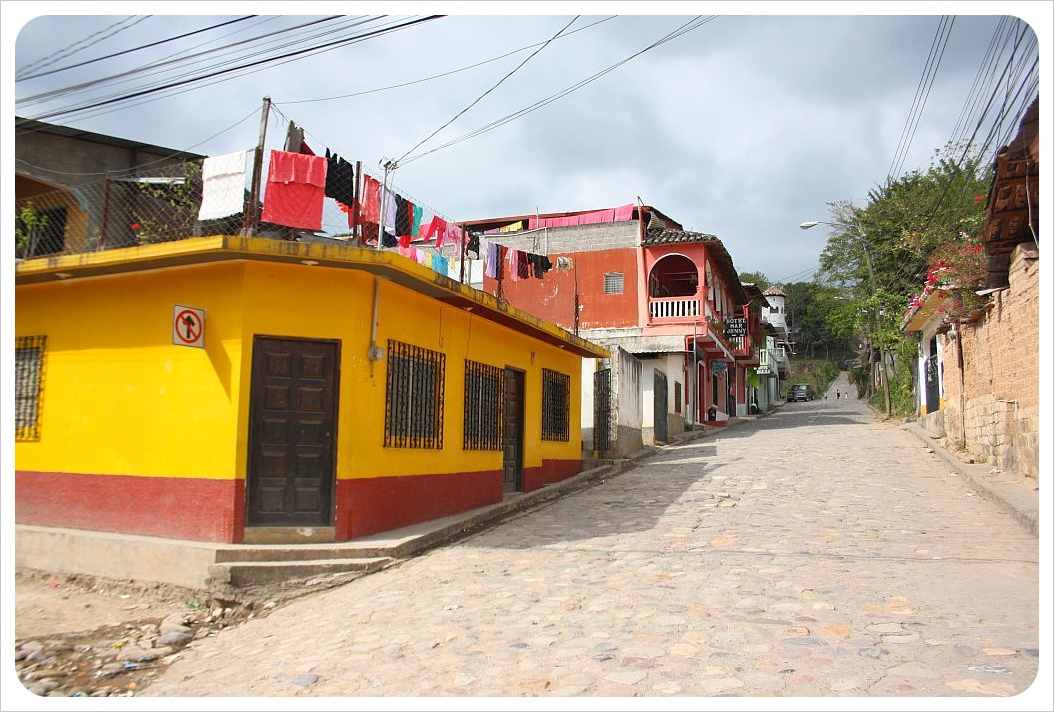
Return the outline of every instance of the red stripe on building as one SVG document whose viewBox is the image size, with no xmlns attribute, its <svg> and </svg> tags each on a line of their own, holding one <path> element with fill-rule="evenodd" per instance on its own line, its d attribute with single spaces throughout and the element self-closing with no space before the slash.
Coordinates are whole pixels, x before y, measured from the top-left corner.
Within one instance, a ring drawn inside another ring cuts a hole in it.
<svg viewBox="0 0 1054 712">
<path fill-rule="evenodd" d="M 567 460 L 545 459 L 540 467 L 526 468 L 524 474 L 524 492 L 530 492 L 549 484 L 561 481 L 581 472 L 582 468 L 581 460 Z"/>
<path fill-rule="evenodd" d="M 18 471 L 15 477 L 16 499 L 15 519 L 20 524 L 93 530 L 210 542 L 234 543 L 241 540 L 244 527 L 244 480 L 80 474 Z"/>
<path fill-rule="evenodd" d="M 336 540 L 343 541 L 444 517 L 502 501 L 502 471 L 479 472 L 406 476 L 345 480 L 339 480 L 337 487 Z"/>
</svg>

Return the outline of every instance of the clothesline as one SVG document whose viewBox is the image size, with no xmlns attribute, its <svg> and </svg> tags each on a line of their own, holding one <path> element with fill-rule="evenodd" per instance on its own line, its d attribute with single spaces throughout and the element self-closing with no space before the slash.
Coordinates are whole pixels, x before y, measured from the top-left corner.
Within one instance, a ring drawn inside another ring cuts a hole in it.
<svg viewBox="0 0 1054 712">
<path fill-rule="evenodd" d="M 313 139 L 318 138 L 306 130 L 296 124 L 278 108 L 276 104 L 272 103 L 271 108 L 289 122 L 292 131 L 299 132 L 300 138 L 300 150 L 306 149 L 312 151 L 303 140 L 304 135 L 310 135 Z M 389 185 L 386 189 L 402 195 L 415 204 L 427 209 L 432 215 L 439 216 L 448 222 L 455 222 L 440 213 L 430 206 L 425 204 L 393 185 Z M 361 170 L 362 175 L 368 175 L 375 180 L 383 181 L 365 170 Z M 292 150 L 293 146 L 289 146 L 290 142 L 287 137 L 285 150 Z M 319 139 L 318 145 L 327 143 Z M 332 149 L 326 148 L 327 153 Z M 295 137 L 293 142 L 296 143 Z"/>
</svg>

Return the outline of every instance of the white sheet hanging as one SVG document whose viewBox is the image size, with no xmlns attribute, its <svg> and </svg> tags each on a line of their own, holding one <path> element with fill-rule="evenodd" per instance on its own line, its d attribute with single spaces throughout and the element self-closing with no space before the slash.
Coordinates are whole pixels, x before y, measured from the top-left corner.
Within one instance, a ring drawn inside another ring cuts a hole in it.
<svg viewBox="0 0 1054 712">
<path fill-rule="evenodd" d="M 202 199 L 197 220 L 211 220 L 223 218 L 240 212 L 244 209 L 246 165 L 247 151 L 243 150 L 223 155 L 205 158 L 202 167 Z"/>
</svg>

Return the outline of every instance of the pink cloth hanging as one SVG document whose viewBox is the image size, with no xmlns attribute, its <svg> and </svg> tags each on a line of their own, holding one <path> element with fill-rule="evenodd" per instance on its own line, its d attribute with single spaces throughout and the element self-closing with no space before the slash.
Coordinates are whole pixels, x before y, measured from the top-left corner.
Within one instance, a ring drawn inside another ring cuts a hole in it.
<svg viewBox="0 0 1054 712">
<path fill-rule="evenodd" d="M 360 214 L 362 221 L 377 224 L 380 222 L 380 211 L 379 204 L 380 182 L 369 175 L 363 174 L 363 193 L 361 201 Z"/>
<path fill-rule="evenodd" d="M 261 218 L 264 222 L 311 230 L 320 230 L 328 165 L 326 157 L 272 150 L 269 164 L 267 185 Z"/>
<path fill-rule="evenodd" d="M 529 218 L 528 223 L 528 229 L 535 229 L 543 227 L 565 227 L 581 225 L 623 221 L 631 219 L 635 205 L 631 203 L 617 208 L 607 209 L 567 216 L 543 218 Z"/>
</svg>

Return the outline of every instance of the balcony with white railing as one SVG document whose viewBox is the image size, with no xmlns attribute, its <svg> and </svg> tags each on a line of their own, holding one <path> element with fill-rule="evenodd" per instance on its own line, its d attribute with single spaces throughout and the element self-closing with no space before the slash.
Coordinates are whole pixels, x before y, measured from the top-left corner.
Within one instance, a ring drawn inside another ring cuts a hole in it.
<svg viewBox="0 0 1054 712">
<path fill-rule="evenodd" d="M 651 320 L 664 319 L 676 320 L 687 319 L 696 319 L 701 315 L 699 298 L 673 297 L 651 297 L 649 301 L 649 312 Z"/>
</svg>

